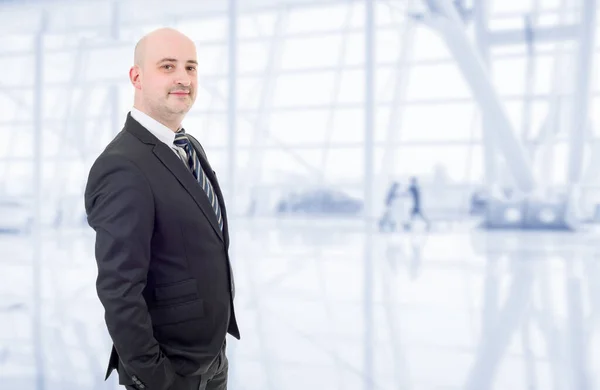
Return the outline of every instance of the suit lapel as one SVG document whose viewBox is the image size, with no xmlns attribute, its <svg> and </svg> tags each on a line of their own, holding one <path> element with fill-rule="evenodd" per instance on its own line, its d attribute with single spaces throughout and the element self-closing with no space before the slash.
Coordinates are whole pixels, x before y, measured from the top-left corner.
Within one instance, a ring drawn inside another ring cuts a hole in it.
<svg viewBox="0 0 600 390">
<path fill-rule="evenodd" d="M 215 213 L 205 192 L 198 183 L 193 175 L 185 166 L 181 160 L 177 157 L 173 151 L 163 144 L 156 144 L 153 149 L 154 153 L 160 160 L 172 173 L 191 196 L 209 221 L 212 227 L 222 240 L 224 239 Z"/>
<path fill-rule="evenodd" d="M 226 244 L 228 241 L 228 222 L 225 203 L 222 192 L 215 173 L 207 159 L 203 149 L 199 142 L 192 136 L 188 134 L 188 137 L 193 146 L 198 154 L 201 165 L 205 173 L 210 181 L 212 185 L 218 200 L 223 220 L 223 229 L 224 237 Z"/>
<path fill-rule="evenodd" d="M 152 150 L 154 154 L 162 163 L 176 178 L 197 204 L 221 240 L 224 240 L 223 234 L 218 224 L 216 215 L 205 192 L 198 183 L 193 175 L 185 166 L 172 149 L 159 140 L 130 116 L 128 115 L 125 128 L 143 142 L 147 144 L 153 145 Z M 220 190 L 215 189 L 215 193 L 220 197 Z M 223 211 L 223 217 L 225 216 Z"/>
</svg>

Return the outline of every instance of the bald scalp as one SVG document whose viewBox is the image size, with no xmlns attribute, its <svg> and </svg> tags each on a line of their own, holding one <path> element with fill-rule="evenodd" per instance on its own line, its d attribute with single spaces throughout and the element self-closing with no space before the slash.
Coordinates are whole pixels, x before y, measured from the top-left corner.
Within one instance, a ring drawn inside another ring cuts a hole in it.
<svg viewBox="0 0 600 390">
<path fill-rule="evenodd" d="M 141 68 L 145 62 L 149 46 L 154 42 L 156 42 L 168 39 L 180 39 L 188 41 L 193 45 L 194 43 L 191 39 L 182 33 L 175 29 L 166 27 L 167 28 L 160 28 L 149 33 L 142 37 L 137 43 L 134 50 L 134 64 Z"/>
<path fill-rule="evenodd" d="M 134 52 L 134 65 L 141 67 L 144 60 L 145 46 L 145 44 L 146 40 L 144 36 L 143 38 L 139 40 L 135 47 Z"/>
</svg>

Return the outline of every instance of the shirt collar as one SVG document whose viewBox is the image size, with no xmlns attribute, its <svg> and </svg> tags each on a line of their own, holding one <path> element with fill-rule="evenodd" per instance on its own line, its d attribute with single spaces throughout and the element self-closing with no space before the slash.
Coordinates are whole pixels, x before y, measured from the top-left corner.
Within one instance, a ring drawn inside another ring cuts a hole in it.
<svg viewBox="0 0 600 390">
<path fill-rule="evenodd" d="M 131 116 L 145 128 L 149 131 L 161 141 L 170 147 L 173 147 L 175 138 L 175 133 L 169 128 L 156 120 L 145 113 L 139 110 L 132 106 L 131 112 Z"/>
</svg>

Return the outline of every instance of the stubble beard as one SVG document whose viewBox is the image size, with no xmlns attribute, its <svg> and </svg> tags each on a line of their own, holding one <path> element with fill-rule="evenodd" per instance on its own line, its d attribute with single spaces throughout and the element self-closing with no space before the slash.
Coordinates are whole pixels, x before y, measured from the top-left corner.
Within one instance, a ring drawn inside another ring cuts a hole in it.
<svg viewBox="0 0 600 390">
<path fill-rule="evenodd" d="M 149 102 L 151 109 L 155 116 L 161 119 L 162 121 L 170 123 L 181 121 L 183 118 L 191 108 L 191 105 L 175 107 L 168 100 L 174 97 L 168 95 L 165 99 L 161 101 L 155 101 Z"/>
</svg>

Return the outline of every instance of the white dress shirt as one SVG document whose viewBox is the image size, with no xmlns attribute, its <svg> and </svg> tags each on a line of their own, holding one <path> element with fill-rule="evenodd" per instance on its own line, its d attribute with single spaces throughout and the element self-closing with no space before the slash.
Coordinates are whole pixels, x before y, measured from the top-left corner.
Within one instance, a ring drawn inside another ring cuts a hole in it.
<svg viewBox="0 0 600 390">
<path fill-rule="evenodd" d="M 134 119 L 166 145 L 183 161 L 181 162 L 187 161 L 187 154 L 182 148 L 178 147 L 174 144 L 175 137 L 175 133 L 169 128 L 143 112 L 133 107 L 132 107 L 130 112 L 133 119 Z"/>
</svg>

